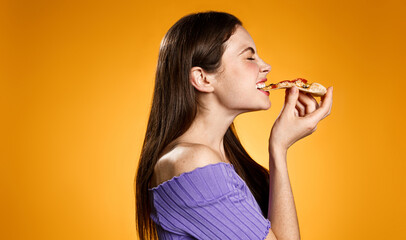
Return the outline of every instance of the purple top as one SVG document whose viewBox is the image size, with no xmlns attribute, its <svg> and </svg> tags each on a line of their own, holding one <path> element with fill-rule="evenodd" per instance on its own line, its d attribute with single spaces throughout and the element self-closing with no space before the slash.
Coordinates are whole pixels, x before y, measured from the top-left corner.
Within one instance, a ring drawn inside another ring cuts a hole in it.
<svg viewBox="0 0 406 240">
<path fill-rule="evenodd" d="M 234 239 L 259 239 L 263 240 L 267 235 L 271 226 L 270 221 L 263 216 L 260 208 L 245 182 L 236 172 L 233 165 L 223 162 L 219 162 L 194 169 L 193 171 L 182 173 L 182 174 L 162 183 L 156 187 L 149 190 L 152 207 L 152 211 L 150 215 L 151 219 L 156 223 L 159 239 Z"/>
</svg>

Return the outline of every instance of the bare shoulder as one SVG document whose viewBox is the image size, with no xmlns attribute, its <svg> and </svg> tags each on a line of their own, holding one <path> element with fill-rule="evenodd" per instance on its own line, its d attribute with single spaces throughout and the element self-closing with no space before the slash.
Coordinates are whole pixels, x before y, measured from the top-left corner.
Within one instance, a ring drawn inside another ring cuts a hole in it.
<svg viewBox="0 0 406 240">
<path fill-rule="evenodd" d="M 183 173 L 192 171 L 197 168 L 207 166 L 205 165 L 213 164 L 221 162 L 221 157 L 214 151 L 210 148 L 204 145 L 198 144 L 184 143 L 180 143 L 163 155 L 158 161 L 154 168 L 154 174 L 151 180 L 152 187 L 154 187 Z"/>
<path fill-rule="evenodd" d="M 275 235 L 271 228 L 270 227 L 268 234 L 265 239 L 266 240 L 277 240 L 276 236 Z"/>
</svg>

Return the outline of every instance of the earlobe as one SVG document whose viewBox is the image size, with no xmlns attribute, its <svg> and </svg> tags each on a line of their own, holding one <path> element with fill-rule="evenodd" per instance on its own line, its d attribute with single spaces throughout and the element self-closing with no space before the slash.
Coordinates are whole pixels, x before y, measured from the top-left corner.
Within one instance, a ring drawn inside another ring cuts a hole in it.
<svg viewBox="0 0 406 240">
<path fill-rule="evenodd" d="M 190 72 L 190 81 L 191 83 L 198 91 L 203 92 L 213 92 L 214 88 L 213 89 L 212 83 L 205 72 L 201 67 L 193 67 Z"/>
</svg>

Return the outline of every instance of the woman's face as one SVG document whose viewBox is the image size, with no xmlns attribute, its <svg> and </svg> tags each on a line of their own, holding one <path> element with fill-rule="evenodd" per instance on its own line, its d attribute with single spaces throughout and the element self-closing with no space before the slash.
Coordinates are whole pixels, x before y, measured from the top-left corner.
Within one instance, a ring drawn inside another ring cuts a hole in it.
<svg viewBox="0 0 406 240">
<path fill-rule="evenodd" d="M 238 113 L 250 111 L 270 109 L 271 104 L 268 96 L 269 93 L 257 89 L 256 85 L 266 81 L 266 76 L 272 67 L 266 63 L 259 57 L 253 40 L 247 31 L 241 26 L 237 26 L 236 30 L 226 43 L 226 48 L 222 58 L 222 64 L 219 70 L 216 74 L 215 94 L 222 105 L 231 110 L 234 110 Z"/>
</svg>

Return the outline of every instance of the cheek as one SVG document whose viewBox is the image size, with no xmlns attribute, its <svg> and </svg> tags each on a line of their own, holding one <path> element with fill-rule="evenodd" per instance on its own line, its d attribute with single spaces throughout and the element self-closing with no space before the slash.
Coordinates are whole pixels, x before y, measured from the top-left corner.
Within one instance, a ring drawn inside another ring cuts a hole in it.
<svg viewBox="0 0 406 240">
<path fill-rule="evenodd" d="M 238 66 L 233 69 L 233 74 L 234 76 L 238 76 L 241 78 L 245 79 L 246 81 L 251 83 L 251 78 L 252 78 L 256 79 L 259 73 L 259 68 L 257 64 L 252 62 L 247 62 L 243 64 Z"/>
<path fill-rule="evenodd" d="M 259 66 L 255 63 L 252 63 L 248 64 L 248 65 L 247 69 L 251 72 L 256 75 L 258 75 L 259 71 Z"/>
<path fill-rule="evenodd" d="M 245 63 L 238 62 L 240 63 L 230 64 L 226 67 L 225 71 L 221 73 L 219 81 L 219 85 L 222 89 L 227 91 L 229 95 L 241 94 L 241 92 L 245 92 L 246 90 L 251 88 L 254 86 L 259 74 L 259 67 L 256 63 L 252 62 L 243 62 Z"/>
<path fill-rule="evenodd" d="M 259 68 L 257 64 L 256 63 L 252 63 L 248 62 L 250 63 L 245 63 L 241 65 L 236 66 L 231 69 L 230 70 L 228 75 L 233 77 L 235 78 L 239 78 L 243 80 L 245 80 L 249 82 L 250 78 L 255 78 L 258 76 L 259 72 Z"/>
</svg>

